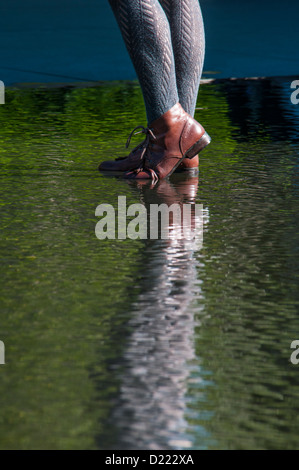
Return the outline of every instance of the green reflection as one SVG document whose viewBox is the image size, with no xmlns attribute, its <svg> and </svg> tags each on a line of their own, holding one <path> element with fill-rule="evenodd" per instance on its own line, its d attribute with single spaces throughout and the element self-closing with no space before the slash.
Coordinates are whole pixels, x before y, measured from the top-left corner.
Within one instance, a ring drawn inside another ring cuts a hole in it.
<svg viewBox="0 0 299 470">
<path fill-rule="evenodd" d="M 117 204 L 117 196 L 126 195 L 128 204 L 140 202 L 140 193 L 122 180 L 101 175 L 96 171 L 99 161 L 125 154 L 124 146 L 128 133 L 138 124 L 145 124 L 145 114 L 140 90 L 136 83 L 115 83 L 86 88 L 7 89 L 6 104 L 0 108 L 1 216 L 1 321 L 0 338 L 6 345 L 6 366 L 0 366 L 1 434 L 0 447 L 24 449 L 40 448 L 69 449 L 117 447 L 117 424 L 107 426 L 121 387 L 121 378 L 126 372 L 123 358 L 133 330 L 129 324 L 134 303 L 139 301 L 150 260 L 143 241 L 98 241 L 95 236 L 95 208 L 101 203 Z M 209 220 L 204 235 L 203 249 L 196 254 L 198 279 L 201 283 L 203 298 L 194 300 L 190 308 L 198 323 L 194 333 L 196 354 L 186 397 L 186 417 L 194 448 L 297 448 L 298 372 L 289 362 L 290 342 L 298 336 L 298 239 L 298 198 L 295 192 L 297 149 L 284 141 L 275 142 L 268 126 L 262 123 L 253 139 L 245 141 L 239 127 L 232 123 L 229 93 L 216 83 L 201 86 L 197 117 L 213 137 L 213 142 L 201 156 L 197 201 L 209 209 Z"/>
</svg>

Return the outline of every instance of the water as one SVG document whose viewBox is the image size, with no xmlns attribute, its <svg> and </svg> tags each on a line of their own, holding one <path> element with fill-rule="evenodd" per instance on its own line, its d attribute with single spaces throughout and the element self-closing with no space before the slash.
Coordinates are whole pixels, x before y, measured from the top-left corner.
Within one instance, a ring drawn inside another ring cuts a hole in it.
<svg viewBox="0 0 299 470">
<path fill-rule="evenodd" d="M 6 104 L 0 107 L 1 213 L 1 311 L 0 340 L 5 342 L 6 364 L 0 366 L 0 448 L 5 449 L 250 449 L 297 449 L 299 398 L 298 367 L 290 362 L 290 343 L 299 337 L 298 303 L 298 107 L 290 103 L 290 83 L 275 79 L 260 81 L 235 81 L 202 85 L 200 92 L 198 117 L 212 136 L 213 142 L 201 155 L 199 176 L 176 174 L 152 187 L 148 184 L 129 184 L 119 176 L 108 176 L 97 172 L 98 162 L 123 154 L 126 137 L 135 125 L 146 122 L 138 84 L 116 82 L 98 87 L 8 90 Z M 148 208 L 151 203 L 203 204 L 204 218 L 203 246 L 192 240 L 98 240 L 95 235 L 95 209 L 101 202 L 116 206 L 118 195 L 126 196 L 128 205 L 142 202 Z"/>
<path fill-rule="evenodd" d="M 16 83 L 39 83 L 110 80 L 135 79 L 136 75 L 108 1 L 104 0 L 53 0 L 49 1 L 31 0 L 25 4 L 23 0 L 11 0 L 1 4 L 0 29 L 1 57 L 0 70 L 0 78 L 7 86 Z M 237 2 L 233 0 L 200 0 L 204 21 L 206 44 L 204 67 L 204 76 L 208 78 L 231 77 L 258 77 L 286 75 L 298 75 L 299 52 L 297 47 L 298 39 L 298 22 L 299 2 L 288 0 L 282 3 L 278 0 L 250 0 L 250 2 Z"/>
</svg>

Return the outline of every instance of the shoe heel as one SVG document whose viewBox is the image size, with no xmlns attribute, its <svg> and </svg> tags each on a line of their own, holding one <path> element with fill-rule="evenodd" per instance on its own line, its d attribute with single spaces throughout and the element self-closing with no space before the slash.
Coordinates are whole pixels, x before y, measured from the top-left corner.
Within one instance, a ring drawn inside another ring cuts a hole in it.
<svg viewBox="0 0 299 470">
<path fill-rule="evenodd" d="M 189 148 L 185 154 L 185 157 L 191 159 L 207 146 L 211 141 L 211 137 L 209 136 L 207 132 L 205 132 L 201 138 L 191 147 Z"/>
</svg>

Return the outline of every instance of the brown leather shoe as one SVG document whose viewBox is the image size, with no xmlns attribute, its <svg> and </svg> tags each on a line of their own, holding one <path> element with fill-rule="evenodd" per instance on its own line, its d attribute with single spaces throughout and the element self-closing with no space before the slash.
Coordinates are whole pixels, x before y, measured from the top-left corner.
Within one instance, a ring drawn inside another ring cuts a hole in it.
<svg viewBox="0 0 299 470">
<path fill-rule="evenodd" d="M 193 159 L 184 158 L 175 171 L 175 172 L 179 172 L 193 170 L 198 170 L 199 162 L 199 156 L 197 155 L 192 158 Z"/>
<path fill-rule="evenodd" d="M 132 151 L 129 155 L 123 157 L 119 157 L 112 161 L 106 161 L 102 162 L 99 166 L 99 171 L 104 171 L 125 172 L 137 169 L 142 163 L 142 158 L 143 142 L 136 147 Z M 178 172 L 191 170 L 198 169 L 199 159 L 197 155 L 190 160 L 186 158 L 180 163 L 178 167 L 175 171 Z"/>
<path fill-rule="evenodd" d="M 142 160 L 140 166 L 132 171 L 126 173 L 125 177 L 135 179 L 152 179 L 153 181 L 164 178 L 172 174 L 175 170 L 185 158 L 192 159 L 200 151 L 210 143 L 210 138 L 202 126 L 187 113 L 183 109 L 179 103 L 178 103 L 159 118 L 150 124 L 148 128 L 138 126 L 131 134 L 136 130 L 142 128 L 141 132 L 145 133 L 146 137 L 143 143 L 143 149 L 141 155 Z M 127 141 L 130 141 L 131 135 Z"/>
<path fill-rule="evenodd" d="M 124 172 L 136 169 L 139 167 L 142 161 L 143 142 L 133 149 L 130 154 L 124 157 L 119 157 L 112 161 L 106 161 L 102 162 L 99 166 L 99 171 L 115 171 Z"/>
</svg>

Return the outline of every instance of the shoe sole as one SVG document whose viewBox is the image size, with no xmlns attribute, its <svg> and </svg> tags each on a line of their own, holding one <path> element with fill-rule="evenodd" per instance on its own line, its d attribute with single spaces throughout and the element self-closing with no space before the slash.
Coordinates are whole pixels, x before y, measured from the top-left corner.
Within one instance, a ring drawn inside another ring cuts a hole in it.
<svg viewBox="0 0 299 470">
<path fill-rule="evenodd" d="M 175 171 L 175 173 L 186 173 L 191 175 L 195 174 L 194 175 L 198 173 L 199 172 L 199 168 L 198 167 L 188 168 L 181 168 L 178 166 Z"/>
</svg>

